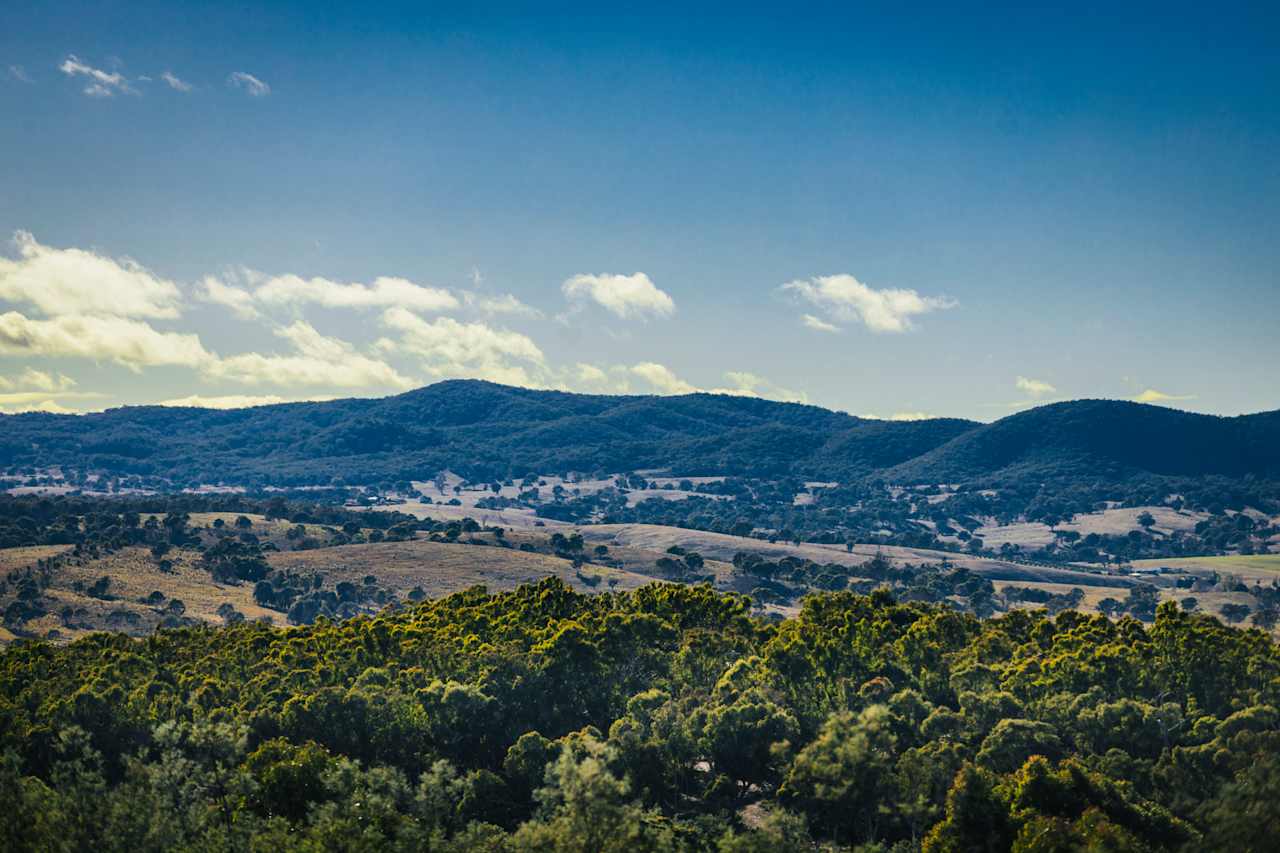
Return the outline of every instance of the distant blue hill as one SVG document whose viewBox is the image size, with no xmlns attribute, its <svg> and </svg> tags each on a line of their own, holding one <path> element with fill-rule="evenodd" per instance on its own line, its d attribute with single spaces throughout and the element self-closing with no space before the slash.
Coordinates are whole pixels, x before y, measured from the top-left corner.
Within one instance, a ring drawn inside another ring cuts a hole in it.
<svg viewBox="0 0 1280 853">
<path fill-rule="evenodd" d="M 0 417 L 0 468 L 63 466 L 108 474 L 166 478 L 178 486 L 211 482 L 286 485 L 327 484 L 338 478 L 352 484 L 427 478 L 446 468 L 475 479 L 570 471 L 612 472 L 666 467 L 681 475 L 797 476 L 833 480 L 875 479 L 904 483 L 1025 483 L 1031 480 L 1117 482 L 1136 477 L 1205 477 L 1268 479 L 1280 476 L 1280 412 L 1226 418 L 1124 402 L 1089 400 L 1043 406 L 987 424 L 957 419 L 892 422 L 859 418 L 813 406 L 723 395 L 607 396 L 524 389 L 471 380 L 443 382 L 387 398 L 272 405 L 238 410 L 150 407 L 126 407 L 78 417 L 37 413 Z"/>
</svg>

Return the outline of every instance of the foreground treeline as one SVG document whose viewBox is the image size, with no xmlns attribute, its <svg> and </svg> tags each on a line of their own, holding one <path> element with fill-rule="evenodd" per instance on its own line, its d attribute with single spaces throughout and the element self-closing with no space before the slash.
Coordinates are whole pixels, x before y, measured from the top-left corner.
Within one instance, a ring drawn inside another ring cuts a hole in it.
<svg viewBox="0 0 1280 853">
<path fill-rule="evenodd" d="M 499 595 L 473 590 L 389 615 L 282 630 L 257 624 L 162 631 L 143 640 L 99 634 L 64 647 L 28 642 L 0 654 L 0 850 L 566 850 L 992 850 L 1268 850 L 1280 836 L 1280 655 L 1269 638 L 1163 605 L 1151 627 L 1133 620 L 1021 611 L 985 621 L 943 607 L 840 592 L 809 597 L 797 617 L 775 624 L 752 618 L 747 601 L 699 586 L 654 585 L 629 594 L 578 595 L 554 580 Z"/>
</svg>

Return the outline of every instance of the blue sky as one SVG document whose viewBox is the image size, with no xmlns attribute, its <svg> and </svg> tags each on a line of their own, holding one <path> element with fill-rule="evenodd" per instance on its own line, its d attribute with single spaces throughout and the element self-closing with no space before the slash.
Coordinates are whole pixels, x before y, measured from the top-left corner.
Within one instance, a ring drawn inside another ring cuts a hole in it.
<svg viewBox="0 0 1280 853">
<path fill-rule="evenodd" d="M 916 7 L 906 16 L 889 4 L 751 10 L 741 5 L 607 14 L 597 7 L 379 5 L 78 3 L 7 3 L 0 24 L 0 409 L 92 410 L 120 404 L 191 400 L 210 404 L 385 394 L 448 377 L 469 376 L 585 391 L 754 393 L 880 416 L 950 415 L 990 420 L 1035 403 L 1081 397 L 1139 398 L 1223 415 L 1280 408 L 1280 215 L 1280 19 L 1268 6 Z"/>
</svg>

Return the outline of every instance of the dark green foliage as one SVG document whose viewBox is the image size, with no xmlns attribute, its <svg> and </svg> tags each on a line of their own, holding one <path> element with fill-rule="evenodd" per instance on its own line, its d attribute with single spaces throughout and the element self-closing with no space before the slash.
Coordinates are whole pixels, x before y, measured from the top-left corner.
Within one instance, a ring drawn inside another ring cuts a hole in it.
<svg viewBox="0 0 1280 853">
<path fill-rule="evenodd" d="M 887 472 L 884 478 L 894 482 L 940 482 L 1011 481 L 1034 475 L 1042 479 L 1074 479 L 1111 470 L 1111 477 L 1140 472 L 1177 477 L 1220 476 L 1242 478 L 1280 475 L 1280 446 L 1274 441 L 1280 426 L 1280 411 L 1235 417 L 1207 416 L 1155 406 L 1107 400 L 1084 400 L 1037 407 L 971 431 Z"/>
<path fill-rule="evenodd" d="M 1219 500 L 1233 503 L 1237 493 L 1251 488 L 1243 479 L 1280 478 L 1280 413 L 1220 418 L 1122 402 L 1092 400 L 1043 406 L 988 425 L 941 419 L 912 423 L 869 421 L 809 406 L 703 394 L 664 398 L 592 396 L 520 389 L 475 381 L 449 381 L 386 399 L 289 404 L 228 411 L 135 407 L 78 417 L 39 415 L 4 416 L 6 466 L 39 468 L 50 465 L 172 483 L 229 482 L 327 485 L 333 480 L 361 484 L 431 477 L 448 467 L 472 477 L 505 479 L 532 471 L 624 471 L 659 466 L 690 473 L 815 476 L 850 482 L 867 476 L 906 483 L 988 483 L 1016 489 L 1032 483 L 1097 487 L 1145 480 L 1154 492 L 1164 480 L 1218 477 Z"/>
<path fill-rule="evenodd" d="M 594 396 L 530 390 L 471 380 L 443 382 L 391 398 L 291 404 L 225 411 L 155 407 L 122 408 L 80 418 L 5 416 L 4 465 L 44 467 L 53 459 L 67 467 L 184 483 L 221 482 L 327 485 L 335 479 L 358 484 L 429 478 L 448 468 L 476 479 L 519 477 L 530 471 L 621 471 L 672 465 L 687 472 L 776 474 L 822 469 L 853 476 L 905 461 L 975 427 L 971 422 L 943 419 L 911 424 L 868 421 L 814 407 L 738 397 L 698 394 L 681 397 Z"/>
<path fill-rule="evenodd" d="M 63 647 L 27 642 L 0 653 L 0 843 L 13 850 L 804 850 L 818 843 L 900 850 L 1204 849 L 1262 850 L 1273 837 L 1280 729 L 1280 652 L 1267 636 L 1162 604 L 1153 623 L 1021 610 L 987 621 L 939 605 L 839 592 L 808 597 L 795 617 L 774 623 L 753 619 L 747 601 L 699 586 L 654 585 L 629 593 L 580 595 L 553 580 L 496 595 L 475 589 L 403 610 L 285 630 L 251 623 L 162 631 L 140 641 L 101 633 Z"/>
</svg>

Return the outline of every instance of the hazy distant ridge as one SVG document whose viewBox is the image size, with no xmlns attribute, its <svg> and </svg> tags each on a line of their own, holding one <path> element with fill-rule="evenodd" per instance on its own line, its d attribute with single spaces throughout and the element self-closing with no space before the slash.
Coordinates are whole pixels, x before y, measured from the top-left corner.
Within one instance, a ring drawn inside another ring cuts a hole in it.
<svg viewBox="0 0 1280 853">
<path fill-rule="evenodd" d="M 476 478 L 571 470 L 611 472 L 666 467 L 680 474 L 794 475 L 826 479 L 880 478 L 892 482 L 980 482 L 1016 477 L 1122 480 L 1136 475 L 1266 477 L 1280 475 L 1280 411 L 1226 418 L 1124 402 L 1093 400 L 1054 404 L 1019 413 L 987 425 L 956 419 L 894 422 L 863 419 L 813 406 L 710 394 L 668 397 L 587 395 L 509 387 L 481 381 L 446 381 L 392 397 L 278 405 L 230 411 L 132 406 L 84 416 L 30 414 L 0 418 L 0 467 L 68 465 L 113 473 L 168 477 L 180 482 L 323 484 L 338 476 L 350 483 L 428 477 L 447 467 Z"/>
</svg>

